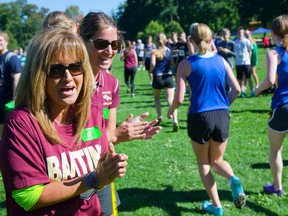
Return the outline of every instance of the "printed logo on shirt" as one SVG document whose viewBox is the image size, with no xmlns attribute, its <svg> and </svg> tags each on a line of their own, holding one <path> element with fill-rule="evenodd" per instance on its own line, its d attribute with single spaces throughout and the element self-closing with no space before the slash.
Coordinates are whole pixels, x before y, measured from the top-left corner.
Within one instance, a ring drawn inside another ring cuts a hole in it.
<svg viewBox="0 0 288 216">
<path fill-rule="evenodd" d="M 76 151 L 70 152 L 62 152 L 59 159 L 55 154 L 54 156 L 46 157 L 48 171 L 48 175 L 51 181 L 58 181 L 70 179 L 87 173 L 93 170 L 97 167 L 98 162 L 100 158 L 102 148 L 100 144 L 96 144 L 96 145 L 83 148 Z"/>
<path fill-rule="evenodd" d="M 104 91 L 106 92 L 102 92 L 103 98 L 104 100 L 103 105 L 108 105 L 112 104 L 112 97 L 111 93 L 112 95 L 111 91 Z"/>
</svg>

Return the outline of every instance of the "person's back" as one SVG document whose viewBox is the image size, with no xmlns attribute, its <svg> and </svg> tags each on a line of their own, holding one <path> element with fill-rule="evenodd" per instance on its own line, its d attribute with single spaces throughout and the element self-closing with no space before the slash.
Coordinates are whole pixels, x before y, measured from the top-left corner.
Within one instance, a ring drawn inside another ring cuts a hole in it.
<svg viewBox="0 0 288 216">
<path fill-rule="evenodd" d="M 124 50 L 124 57 L 125 67 L 131 68 L 132 67 L 136 67 L 137 59 L 135 58 L 136 54 L 135 56 L 135 50 L 133 49 L 129 49 L 131 50 Z"/>
<path fill-rule="evenodd" d="M 171 55 L 172 55 L 170 49 L 167 47 L 165 47 L 165 56 L 161 59 L 156 57 L 156 64 L 153 70 L 153 75 L 158 75 L 171 74 L 173 73 L 169 70 Z"/>
<path fill-rule="evenodd" d="M 208 111 L 218 109 L 223 109 L 228 110 L 229 104 L 227 95 L 225 89 L 226 68 L 225 67 L 221 56 L 216 54 L 214 56 L 211 52 L 210 54 L 203 56 L 196 54 L 192 55 L 187 59 L 190 63 L 193 71 L 187 79 L 189 83 L 192 93 L 190 100 L 191 105 L 188 113 L 196 113 Z"/>
<path fill-rule="evenodd" d="M 280 105 L 280 104 L 287 103 L 288 103 L 288 84 L 287 86 L 288 80 L 288 53 L 285 48 L 281 46 L 277 46 L 275 49 L 279 54 L 281 57 L 281 62 L 277 67 L 277 85 L 272 99 L 271 108 L 273 109 Z"/>
</svg>

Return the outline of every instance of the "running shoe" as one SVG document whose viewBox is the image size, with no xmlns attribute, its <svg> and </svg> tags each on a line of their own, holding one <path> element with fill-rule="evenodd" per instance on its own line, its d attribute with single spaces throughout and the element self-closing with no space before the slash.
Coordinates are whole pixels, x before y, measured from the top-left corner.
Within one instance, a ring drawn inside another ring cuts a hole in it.
<svg viewBox="0 0 288 216">
<path fill-rule="evenodd" d="M 284 194 L 282 189 L 275 189 L 274 184 L 266 184 L 264 187 L 264 192 L 268 194 L 275 194 L 279 196 L 283 196 Z"/>
<path fill-rule="evenodd" d="M 222 207 L 216 208 L 216 206 L 215 208 L 213 204 L 207 201 L 204 201 L 202 204 L 202 209 L 206 212 L 216 216 L 221 216 L 223 215 L 223 211 Z"/>
<path fill-rule="evenodd" d="M 158 119 L 157 125 L 158 125 L 163 121 L 163 117 L 162 116 L 158 116 L 157 121 Z"/>
<path fill-rule="evenodd" d="M 232 176 L 230 180 L 230 186 L 232 191 L 233 199 L 234 203 L 237 208 L 243 208 L 246 204 L 246 198 L 240 179 L 236 176 Z"/>
<path fill-rule="evenodd" d="M 241 92 L 241 95 L 240 93 L 239 97 L 244 98 L 246 96 L 244 92 Z"/>
<path fill-rule="evenodd" d="M 173 123 L 173 130 L 171 131 L 176 132 L 180 131 L 179 130 L 179 126 L 178 123 Z"/>
</svg>

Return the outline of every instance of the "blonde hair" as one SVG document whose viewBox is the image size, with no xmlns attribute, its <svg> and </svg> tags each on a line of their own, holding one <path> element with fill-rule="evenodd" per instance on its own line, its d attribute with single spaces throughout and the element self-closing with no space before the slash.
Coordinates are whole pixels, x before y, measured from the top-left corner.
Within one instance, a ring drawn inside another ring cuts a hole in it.
<svg viewBox="0 0 288 216">
<path fill-rule="evenodd" d="M 76 22 L 69 16 L 63 12 L 59 11 L 54 11 L 50 13 L 44 18 L 42 25 L 43 29 L 60 27 L 61 28 L 68 30 L 73 30 L 71 29 L 75 28 Z"/>
<path fill-rule="evenodd" d="M 155 55 L 157 59 L 161 60 L 165 57 L 166 53 L 166 48 L 167 38 L 165 34 L 163 33 L 159 33 L 158 37 L 157 38 L 158 49 L 154 51 L 151 52 L 155 53 Z"/>
<path fill-rule="evenodd" d="M 204 54 L 208 51 L 210 50 L 210 44 L 209 44 L 212 38 L 212 33 L 210 29 L 206 24 L 201 23 L 190 27 L 190 34 L 191 38 L 198 47 L 199 48 L 198 52 L 200 55 Z"/>
<path fill-rule="evenodd" d="M 30 42 L 28 46 L 26 61 L 16 92 L 15 106 L 18 107 L 26 106 L 37 121 L 43 133 L 50 142 L 55 144 L 57 143 L 64 144 L 57 132 L 49 116 L 46 87 L 47 77 L 49 73 L 52 60 L 63 59 L 68 56 L 75 58 L 76 59 L 83 64 L 83 81 L 82 88 L 74 105 L 70 107 L 73 111 L 72 121 L 75 125 L 75 133 L 74 138 L 78 145 L 81 140 L 81 133 L 88 119 L 90 111 L 90 100 L 93 90 L 93 77 L 88 55 L 83 41 L 76 35 L 69 31 L 59 28 L 53 28 L 44 30 L 34 37 Z"/>
<path fill-rule="evenodd" d="M 9 37 L 7 33 L 3 31 L 0 31 L 0 36 L 2 36 L 8 43 L 9 41 Z"/>
<path fill-rule="evenodd" d="M 286 49 L 286 52 L 288 52 L 288 15 L 280 15 L 273 20 L 271 25 L 271 29 L 275 35 L 276 34 L 278 37 L 282 38 L 282 41 L 281 45 Z"/>
</svg>

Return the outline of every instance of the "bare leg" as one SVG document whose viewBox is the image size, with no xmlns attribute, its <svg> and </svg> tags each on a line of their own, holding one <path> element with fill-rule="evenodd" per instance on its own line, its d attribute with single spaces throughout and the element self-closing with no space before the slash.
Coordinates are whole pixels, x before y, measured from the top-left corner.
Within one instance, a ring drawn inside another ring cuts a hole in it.
<svg viewBox="0 0 288 216">
<path fill-rule="evenodd" d="M 270 167 L 273 179 L 275 189 L 282 189 L 282 173 L 283 169 L 282 152 L 282 147 L 283 141 L 285 137 L 286 133 L 279 133 L 274 131 L 269 128 L 268 129 L 268 134 L 270 145 L 270 158 L 269 156 L 270 162 Z"/>
<path fill-rule="evenodd" d="M 174 98 L 174 88 L 165 88 L 165 94 L 167 102 L 169 107 L 171 106 Z M 173 113 L 173 121 L 177 123 L 178 121 L 178 113 L 176 109 Z"/>
<path fill-rule="evenodd" d="M 259 81 L 258 76 L 256 72 L 256 66 L 251 66 L 251 73 L 254 79 L 255 83 L 256 88 L 258 85 L 259 87 Z"/>
<path fill-rule="evenodd" d="M 217 142 L 211 139 L 210 140 L 210 150 L 209 148 L 210 162 L 211 166 L 212 166 L 216 173 L 224 177 L 229 181 L 234 174 L 234 173 L 230 165 L 227 161 L 223 160 L 224 155 L 227 145 L 227 140 L 223 142 Z"/>
<path fill-rule="evenodd" d="M 160 96 L 161 90 L 155 89 L 154 90 L 154 101 L 156 110 L 158 117 L 161 116 L 161 105 Z"/>
<path fill-rule="evenodd" d="M 213 205 L 216 207 L 221 207 L 221 205 L 219 197 L 215 180 L 210 169 L 210 165 L 209 150 L 210 146 L 209 143 L 204 144 L 200 144 L 196 142 L 192 141 L 192 146 L 196 157 L 200 176 L 203 184 L 205 188 L 208 195 L 212 201 Z"/>
</svg>

